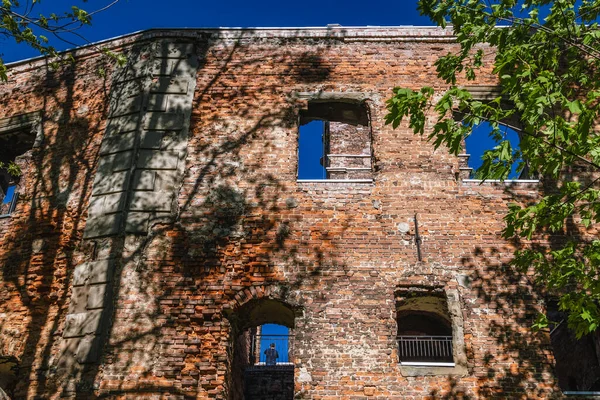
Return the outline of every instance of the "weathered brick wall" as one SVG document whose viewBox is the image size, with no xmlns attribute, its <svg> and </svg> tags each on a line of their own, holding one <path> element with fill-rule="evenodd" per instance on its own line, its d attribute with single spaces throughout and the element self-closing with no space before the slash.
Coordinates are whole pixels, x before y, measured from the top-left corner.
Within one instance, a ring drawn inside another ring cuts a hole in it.
<svg viewBox="0 0 600 400">
<path fill-rule="evenodd" d="M 75 63 L 51 72 L 40 62 L 31 65 L 25 64 L 9 69 L 9 82 L 0 86 L 0 119 L 38 111 L 42 116 L 43 143 L 25 154 L 26 163 L 20 185 L 20 198 L 16 212 L 10 218 L 0 219 L 0 354 L 18 360 L 18 375 L 9 388 L 9 394 L 19 398 L 33 397 L 54 393 L 56 382 L 52 382 L 52 359 L 56 352 L 70 298 L 73 267 L 86 257 L 81 240 L 98 153 L 106 118 L 106 94 L 110 87 L 110 79 L 97 74 L 100 67 L 110 70 L 107 60 L 81 55 Z"/>
<path fill-rule="evenodd" d="M 433 29 L 348 30 L 152 32 L 126 41 L 165 39 L 194 43 L 198 64 L 182 182 L 176 186 L 175 220 L 157 220 L 135 234 L 120 232 L 115 237 L 82 239 L 95 170 L 109 107 L 110 80 L 94 75 L 95 58 L 83 59 L 65 81 L 55 78 L 55 87 L 43 82 L 44 73 L 22 67 L 14 72 L 16 80 L 0 88 L 3 116 L 44 109 L 47 143 L 33 155 L 32 172 L 26 172 L 26 193 L 15 216 L 0 221 L 1 246 L 0 307 L 2 350 L 22 360 L 15 397 L 100 396 L 107 398 L 240 398 L 233 376 L 237 335 L 249 326 L 270 322 L 294 326 L 295 391 L 299 398 L 340 399 L 366 396 L 380 399 L 467 396 L 474 398 L 548 398 L 556 388 L 548 337 L 530 332 L 531 319 L 540 305 L 528 278 L 507 266 L 514 245 L 499 239 L 507 201 L 533 199 L 539 190 L 537 184 L 474 184 L 457 181 L 458 159 L 414 136 L 404 124 L 396 130 L 384 125 L 385 103 L 393 86 L 444 88 L 435 77 L 434 60 L 454 48 L 449 34 Z M 361 94 L 371 113 L 373 183 L 296 183 L 298 114 L 308 103 L 296 93 Z M 406 287 L 440 288 L 460 294 L 467 372 L 457 376 L 405 376 L 398 364 L 396 310 L 396 293 Z M 65 387 L 54 374 L 72 289 L 72 270 L 83 262 L 116 257 L 110 313 L 99 336 L 104 338 L 98 361 L 80 367 L 72 387 Z M 423 260 L 417 262 L 413 217 L 418 214 Z M 262 298 L 283 302 L 282 309 L 263 307 Z M 494 84 L 492 77 L 481 77 L 479 84 Z"/>
</svg>

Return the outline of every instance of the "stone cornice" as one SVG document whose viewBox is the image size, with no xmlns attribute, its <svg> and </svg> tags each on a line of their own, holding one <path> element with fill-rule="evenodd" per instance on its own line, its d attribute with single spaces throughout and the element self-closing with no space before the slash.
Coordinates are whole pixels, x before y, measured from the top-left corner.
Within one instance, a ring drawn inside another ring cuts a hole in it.
<svg viewBox="0 0 600 400">
<path fill-rule="evenodd" d="M 354 27 L 332 26 L 328 27 L 268 28 L 169 28 L 152 29 L 131 33 L 60 52 L 61 55 L 70 53 L 77 58 L 84 58 L 96 55 L 102 47 L 113 50 L 128 46 L 133 43 L 160 38 L 178 38 L 192 40 L 227 41 L 233 41 L 259 39 L 332 39 L 347 42 L 451 42 L 455 40 L 452 29 L 429 26 L 366 27 Z M 9 69 L 15 72 L 44 66 L 47 58 L 42 56 L 13 62 L 6 64 Z"/>
</svg>

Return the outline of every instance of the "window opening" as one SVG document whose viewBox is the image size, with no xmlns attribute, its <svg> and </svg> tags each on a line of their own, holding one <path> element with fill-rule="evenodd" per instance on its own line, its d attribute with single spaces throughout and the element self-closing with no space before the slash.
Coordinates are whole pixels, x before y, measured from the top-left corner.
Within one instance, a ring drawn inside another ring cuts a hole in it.
<svg viewBox="0 0 600 400">
<path fill-rule="evenodd" d="M 467 166 L 471 169 L 469 178 L 474 179 L 479 179 L 476 175 L 476 170 L 483 164 L 483 159 L 484 151 L 496 147 L 497 143 L 490 135 L 492 128 L 490 124 L 484 121 L 473 128 L 472 133 L 465 140 L 466 151 L 469 155 Z M 514 130 L 502 124 L 500 128 L 504 139 L 509 141 L 513 152 L 519 151 L 520 145 L 520 141 L 519 134 Z M 521 172 L 517 172 L 517 167 L 523 160 L 519 157 L 512 167 L 507 179 L 511 180 L 522 179 L 527 179 L 527 170 L 526 166 Z"/>
<path fill-rule="evenodd" d="M 577 339 L 575 335 L 567 326 L 568 315 L 558 309 L 557 301 L 549 301 L 547 305 L 547 317 L 553 322 L 550 326 L 550 337 L 556 364 L 556 373 L 560 389 L 566 394 L 582 395 L 588 392 L 600 392 L 600 333 L 596 332 Z"/>
<path fill-rule="evenodd" d="M 313 120 L 299 127 L 299 146 L 298 175 L 299 179 L 327 179 L 327 173 L 325 165 L 327 150 L 327 137 L 326 132 L 328 128 L 328 122 L 321 120 Z"/>
<path fill-rule="evenodd" d="M 0 171 L 0 198 L 2 199 L 0 205 L 0 216 L 8 216 L 13 212 L 16 205 L 16 200 L 17 195 L 16 186 L 16 182 L 14 181 L 14 177 L 4 171 Z"/>
<path fill-rule="evenodd" d="M 32 148 L 35 142 L 35 133 L 28 129 L 19 129 L 0 133 L 0 161 L 3 167 L 0 170 L 0 217 L 5 217 L 10 215 L 14 211 L 18 197 L 19 174 L 18 171 L 25 161 L 19 158 Z M 11 164 L 15 165 L 20 168 L 15 171 Z"/>
<path fill-rule="evenodd" d="M 359 180 L 372 179 L 371 155 L 371 140 L 370 123 L 367 105 L 363 102 L 325 101 L 310 101 L 306 110 L 302 110 L 300 114 L 298 150 L 298 180 Z"/>
<path fill-rule="evenodd" d="M 400 300 L 397 311 L 398 334 L 397 334 L 399 361 L 401 365 L 412 366 L 454 366 L 454 357 L 452 325 L 447 306 L 446 299 L 440 296 L 424 295 L 423 296 L 409 297 Z"/>
</svg>

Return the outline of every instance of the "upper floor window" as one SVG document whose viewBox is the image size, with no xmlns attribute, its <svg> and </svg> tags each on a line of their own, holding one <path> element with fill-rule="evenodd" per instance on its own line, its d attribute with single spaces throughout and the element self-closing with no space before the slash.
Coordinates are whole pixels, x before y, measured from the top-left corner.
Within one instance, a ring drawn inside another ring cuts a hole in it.
<svg viewBox="0 0 600 400">
<path fill-rule="evenodd" d="M 300 112 L 298 150 L 298 180 L 341 180 L 345 181 L 372 180 L 372 170 L 371 129 L 368 108 L 364 101 L 347 101 L 337 100 L 333 101 L 313 100 L 308 102 L 308 108 Z"/>
<path fill-rule="evenodd" d="M 487 156 L 484 152 L 498 146 L 497 141 L 491 136 L 492 128 L 488 122 L 483 122 L 474 127 L 472 133 L 465 140 L 466 154 L 462 155 L 466 158 L 467 164 L 464 170 L 468 170 L 470 179 L 481 179 L 476 173 L 477 169 L 482 166 Z M 510 151 L 516 161 L 512 166 L 510 171 L 506 179 L 511 180 L 528 179 L 529 172 L 527 167 L 522 158 L 520 151 L 520 138 L 518 133 L 509 127 L 504 125 L 499 126 L 501 136 L 500 140 L 507 141 L 510 145 Z"/>
<path fill-rule="evenodd" d="M 17 195 L 16 186 L 17 188 L 16 182 L 13 178 L 13 176 L 9 174 L 3 169 L 0 173 L 0 217 L 9 215 L 13 212 L 16 205 Z"/>
<path fill-rule="evenodd" d="M 41 134 L 38 138 L 39 124 L 39 113 L 31 113 L 0 120 L 0 217 L 7 217 L 14 211 L 18 197 L 20 178 L 22 170 L 25 166 L 26 162 L 24 155 L 36 145 L 41 139 Z"/>
<path fill-rule="evenodd" d="M 473 126 L 471 134 L 464 140 L 463 145 L 464 153 L 460 154 L 461 160 L 459 166 L 460 170 L 459 175 L 461 179 L 473 179 L 478 180 L 484 177 L 477 175 L 477 169 L 486 163 L 491 166 L 496 164 L 508 166 L 509 160 L 514 160 L 510 170 L 503 180 L 512 181 L 538 181 L 533 178 L 521 150 L 521 137 L 518 131 L 520 124 L 518 113 L 509 113 L 507 119 L 499 121 L 495 128 L 482 117 L 481 122 Z M 470 93 L 473 99 L 483 103 L 488 103 L 502 97 L 501 88 L 497 86 L 464 86 Z M 456 122 L 463 123 L 472 122 L 473 115 L 454 110 Z M 500 106 L 508 110 L 514 110 L 513 106 L 507 99 L 503 99 Z M 499 153 L 485 152 L 496 148 L 502 155 L 502 160 L 496 157 Z M 494 181 L 497 177 L 488 177 L 486 179 Z M 490 173 L 495 168 L 489 168 Z M 496 170 L 496 176 L 501 171 Z"/>
<path fill-rule="evenodd" d="M 0 134 L 0 162 L 2 166 L 0 169 L 0 216 L 6 216 L 11 214 L 15 208 L 18 195 L 18 186 L 20 174 L 19 162 L 18 157 L 22 155 L 32 148 L 35 140 L 35 135 L 29 130 L 19 130 Z"/>
</svg>

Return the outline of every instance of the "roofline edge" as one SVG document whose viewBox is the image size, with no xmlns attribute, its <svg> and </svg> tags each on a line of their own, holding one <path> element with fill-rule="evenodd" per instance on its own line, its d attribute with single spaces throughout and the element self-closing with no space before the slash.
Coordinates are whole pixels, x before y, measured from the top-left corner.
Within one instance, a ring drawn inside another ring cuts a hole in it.
<svg viewBox="0 0 600 400">
<path fill-rule="evenodd" d="M 362 38 L 373 40 L 389 41 L 394 38 L 410 38 L 414 40 L 420 38 L 430 41 L 443 38 L 443 41 L 453 40 L 455 36 L 451 32 L 451 28 L 443 28 L 436 26 L 414 26 L 410 25 L 400 26 L 340 26 L 336 25 L 321 27 L 220 27 L 198 28 L 153 28 L 137 31 L 93 42 L 80 46 L 59 51 L 59 55 L 71 53 L 76 57 L 85 55 L 87 50 L 92 49 L 91 53 L 99 53 L 98 49 L 93 48 L 109 43 L 115 43 L 108 48 L 120 47 L 124 41 L 140 36 L 140 40 L 144 40 L 159 37 L 163 34 L 170 37 L 175 33 L 188 33 L 187 37 L 192 37 L 200 33 L 235 32 L 261 32 L 276 31 L 287 32 L 292 31 L 319 32 L 328 31 L 338 34 L 332 37 L 344 39 L 343 34 L 349 30 L 355 31 L 355 34 L 347 38 L 355 40 Z M 427 35 L 411 34 L 385 34 L 381 32 L 377 35 L 357 35 L 358 31 L 379 31 L 385 31 L 417 31 L 426 30 L 439 32 L 444 34 L 431 34 Z M 30 64 L 45 60 L 48 56 L 42 55 L 5 63 L 6 68 L 14 68 L 26 64 Z M 283 35 L 283 37 L 310 37 L 310 35 Z"/>
</svg>

